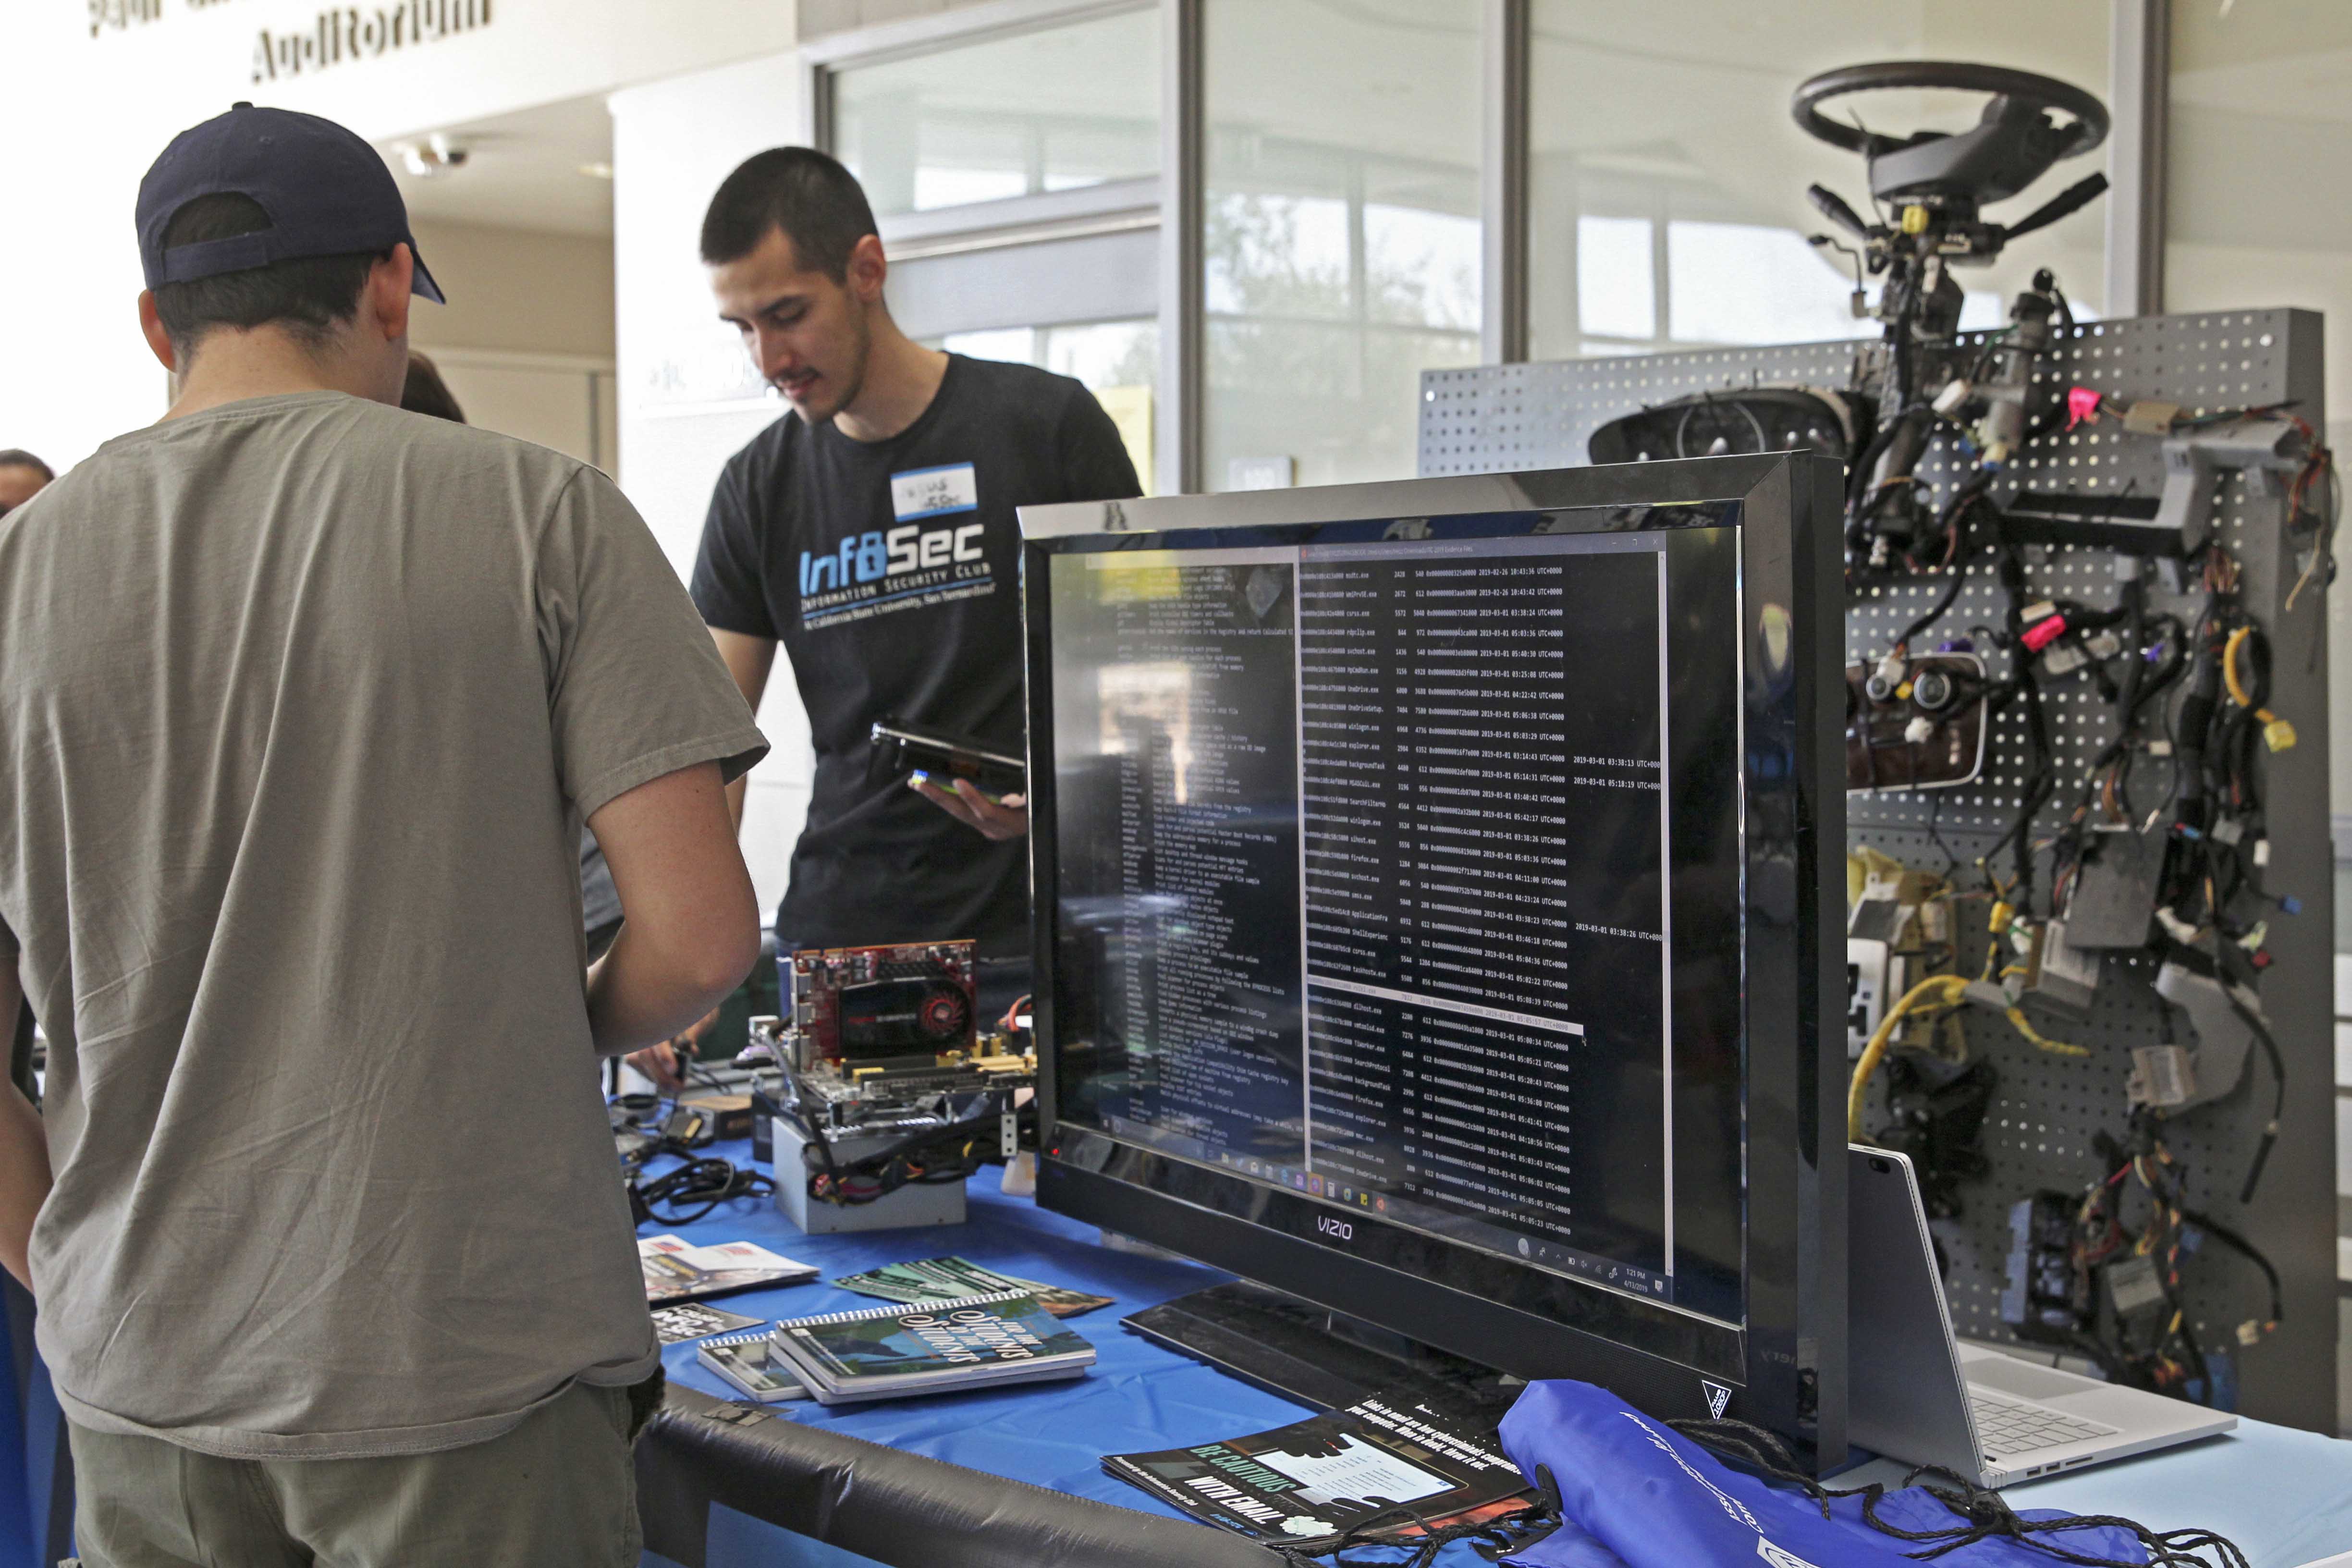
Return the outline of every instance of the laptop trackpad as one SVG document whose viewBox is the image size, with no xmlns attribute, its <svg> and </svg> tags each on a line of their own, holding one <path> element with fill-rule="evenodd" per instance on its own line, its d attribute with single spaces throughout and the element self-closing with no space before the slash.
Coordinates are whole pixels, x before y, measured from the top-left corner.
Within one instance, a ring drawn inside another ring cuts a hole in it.
<svg viewBox="0 0 2352 1568">
<path fill-rule="evenodd" d="M 1969 1383 L 2024 1399 L 2045 1400 L 2088 1392 L 2091 1385 L 2079 1376 L 1996 1353 L 1966 1358 L 1963 1366 L 1964 1378 Z"/>
</svg>

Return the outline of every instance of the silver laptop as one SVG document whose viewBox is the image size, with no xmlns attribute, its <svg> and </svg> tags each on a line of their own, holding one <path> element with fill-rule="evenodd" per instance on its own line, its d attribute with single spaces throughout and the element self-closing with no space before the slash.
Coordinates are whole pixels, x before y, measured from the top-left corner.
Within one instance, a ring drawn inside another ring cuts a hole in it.
<svg viewBox="0 0 2352 1568">
<path fill-rule="evenodd" d="M 1937 1465 L 1991 1488 L 2167 1447 L 2234 1429 L 2236 1416 L 1955 1342 L 1915 1173 L 1906 1156 L 1874 1148 L 1849 1148 L 1849 1437 L 1854 1444 L 1911 1465 Z"/>
</svg>

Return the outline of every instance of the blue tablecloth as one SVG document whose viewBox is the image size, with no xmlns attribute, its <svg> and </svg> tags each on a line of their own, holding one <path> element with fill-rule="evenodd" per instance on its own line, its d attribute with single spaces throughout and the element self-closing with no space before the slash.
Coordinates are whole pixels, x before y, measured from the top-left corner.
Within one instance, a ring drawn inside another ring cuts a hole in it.
<svg viewBox="0 0 2352 1568">
<path fill-rule="evenodd" d="M 1074 1321 L 1097 1347 L 1100 1363 L 1079 1382 L 826 1409 L 803 1401 L 770 1407 L 784 1418 L 824 1426 L 871 1441 L 1119 1506 L 1173 1512 L 1098 1469 L 1101 1455 L 1172 1446 L 1279 1426 L 1310 1413 L 1120 1330 L 1118 1318 L 1226 1278 L 1188 1263 L 1115 1252 L 1099 1246 L 1096 1231 L 1001 1194 L 993 1169 L 970 1184 L 971 1219 L 961 1226 L 826 1237 L 804 1237 L 765 1200 L 732 1203 L 677 1232 L 698 1242 L 746 1238 L 822 1267 L 826 1279 L 890 1261 L 956 1253 L 1004 1271 L 1114 1296 L 1118 1304 Z M 2160 1530 L 2203 1525 L 2236 1541 L 2257 1568 L 2293 1568 L 2352 1549 L 2352 1444 L 2254 1421 L 2228 1436 L 2009 1489 L 2017 1505 L 2125 1515 Z M 0 1362 L 0 1564 L 34 1562 L 58 1432 L 55 1403 L 27 1342 Z M 708 1568 L 864 1568 L 866 1560 L 719 1508 L 709 1523 Z M 729 1310 L 772 1318 L 852 1309 L 873 1302 L 820 1283 L 721 1299 Z M 700 1366 L 690 1342 L 665 1352 L 671 1377 L 721 1398 L 734 1391 Z M 1465 1547 L 1444 1556 L 1445 1568 L 1471 1568 L 1481 1562 Z M 1841 1479 L 1841 1485 L 1881 1473 L 1883 1463 Z M 741 1160 L 747 1148 L 716 1150 Z"/>
<path fill-rule="evenodd" d="M 987 1472 L 1129 1508 L 1174 1512 L 1100 1470 L 1103 1454 L 1165 1447 L 1261 1430 L 1305 1418 L 1310 1412 L 1120 1329 L 1119 1317 L 1228 1278 L 1195 1265 L 1107 1249 L 1095 1230 L 1002 1194 L 993 1167 L 970 1184 L 970 1221 L 959 1226 L 826 1237 L 804 1237 L 766 1200 L 735 1202 L 677 1233 L 697 1242 L 747 1238 L 823 1268 L 825 1281 L 887 1262 L 955 1254 L 1005 1272 L 1116 1297 L 1117 1304 L 1072 1321 L 1097 1348 L 1099 1363 L 1079 1382 L 828 1408 L 803 1401 L 771 1406 L 779 1415 Z M 2252 1421 L 2231 1436 L 2009 1489 L 2017 1505 L 2126 1515 L 2160 1531 L 2193 1525 L 2216 1529 L 2245 1548 L 2255 1568 L 2292 1568 L 2352 1548 L 2352 1444 Z M 719 1509 L 711 1526 L 707 1568 L 852 1568 L 867 1561 Z M 713 1304 L 772 1319 L 848 1310 L 877 1303 L 822 1282 L 722 1299 Z M 664 1359 L 675 1380 L 724 1398 L 735 1391 L 699 1364 L 692 1342 L 668 1347 Z M 1465 1544 L 1443 1555 L 1444 1568 L 1470 1568 L 1483 1561 Z M 713 1152 L 744 1157 L 742 1146 Z"/>
<path fill-rule="evenodd" d="M 970 1218 L 963 1226 L 824 1237 L 804 1236 L 766 1200 L 732 1203 L 690 1226 L 646 1226 L 640 1234 L 675 1233 L 698 1243 L 745 1238 L 823 1268 L 825 1281 L 893 1261 L 956 1254 L 1003 1272 L 1115 1297 L 1116 1304 L 1071 1321 L 1098 1351 L 1097 1365 L 1076 1382 L 833 1407 L 798 1401 L 769 1406 L 780 1415 L 980 1470 L 1121 1506 L 1173 1515 L 1172 1510 L 1099 1469 L 1102 1456 L 1252 1432 L 1298 1421 L 1314 1413 L 1156 1345 L 1118 1327 L 1121 1316 L 1231 1278 L 1197 1265 L 1108 1249 L 1094 1230 L 1001 1193 L 1001 1169 L 991 1167 L 969 1184 Z M 856 1563 L 866 1561 L 749 1520 L 713 1521 L 709 1568 Z M 878 1301 L 817 1283 L 718 1299 L 713 1306 L 773 1319 L 874 1307 Z M 693 1342 L 667 1347 L 664 1360 L 672 1379 L 723 1398 L 740 1396 L 698 1362 Z M 1464 1565 L 1482 1562 L 1464 1547 Z M 712 1151 L 741 1158 L 745 1149 Z"/>
<path fill-rule="evenodd" d="M 2254 1568 L 2294 1568 L 2352 1551 L 2352 1442 L 2261 1422 L 2242 1421 L 2236 1432 L 2196 1444 L 2006 1489 L 2003 1495 L 2014 1507 L 2119 1515 L 2161 1530 L 2195 1526 L 2210 1529 L 2242 1546 Z"/>
</svg>

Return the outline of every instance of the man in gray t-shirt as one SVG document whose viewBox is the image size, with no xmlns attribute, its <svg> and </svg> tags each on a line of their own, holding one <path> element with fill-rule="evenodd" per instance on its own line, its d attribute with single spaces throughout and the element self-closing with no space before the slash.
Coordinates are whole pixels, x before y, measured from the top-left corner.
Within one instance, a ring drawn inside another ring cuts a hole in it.
<svg viewBox="0 0 2352 1568">
<path fill-rule="evenodd" d="M 142 324 L 179 391 L 163 422 L 110 442 L 0 527 L 0 1015 L 28 996 L 52 1041 L 43 1114 L 0 1088 L 0 1261 L 37 1293 L 39 1344 L 73 1433 L 82 1553 L 90 1563 L 635 1563 L 629 1393 L 659 1367 L 593 1062 L 679 1030 L 735 985 L 757 954 L 758 916 L 722 795 L 765 745 L 656 541 L 608 479 L 552 450 L 399 410 L 411 289 L 436 299 L 383 163 L 355 136 L 315 117 L 240 107 L 175 141 L 142 187 Z M 603 844 L 627 921 L 609 954 L 585 973 L 577 847 L 583 818 Z"/>
<path fill-rule="evenodd" d="M 608 867 L 593 834 L 583 828 L 580 844 L 580 872 L 583 921 L 590 961 L 601 957 L 616 934 L 622 921 L 621 903 Z M 400 407 L 460 424 L 467 423 L 463 409 L 431 360 L 422 353 L 412 350 Z"/>
</svg>

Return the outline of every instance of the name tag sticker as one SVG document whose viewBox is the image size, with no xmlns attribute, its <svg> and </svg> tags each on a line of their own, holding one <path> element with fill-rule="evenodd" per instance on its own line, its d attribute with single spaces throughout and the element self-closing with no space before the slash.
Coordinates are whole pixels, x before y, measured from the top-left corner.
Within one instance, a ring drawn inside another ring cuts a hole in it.
<svg viewBox="0 0 2352 1568">
<path fill-rule="evenodd" d="M 902 521 L 977 510 L 976 477 L 973 464 L 965 463 L 909 471 L 890 476 L 894 517 Z"/>
</svg>

